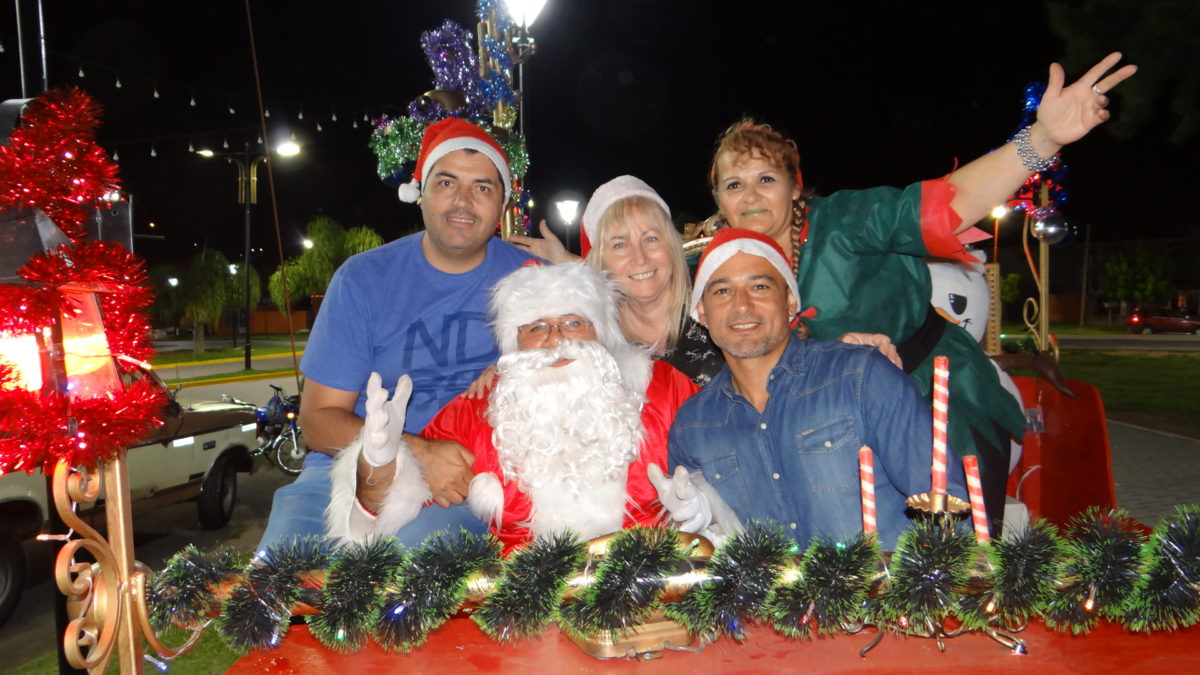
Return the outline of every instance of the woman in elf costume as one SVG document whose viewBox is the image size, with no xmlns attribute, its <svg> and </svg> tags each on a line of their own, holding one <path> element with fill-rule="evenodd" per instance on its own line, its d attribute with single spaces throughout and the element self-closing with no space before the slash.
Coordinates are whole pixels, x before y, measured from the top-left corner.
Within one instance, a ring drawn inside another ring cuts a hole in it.
<svg viewBox="0 0 1200 675">
<path fill-rule="evenodd" d="M 960 327 L 946 323 L 930 306 L 930 280 L 926 256 L 974 262 L 961 243 L 978 239 L 969 228 L 996 204 L 1004 202 L 1033 172 L 1045 170 L 1061 147 L 1079 139 L 1108 118 L 1106 93 L 1137 70 L 1131 65 L 1104 76 L 1121 58 L 1114 52 L 1067 88 L 1062 67 L 1053 63 L 1036 120 L 1001 147 L 941 178 L 913 184 L 902 190 L 888 187 L 840 191 L 826 197 L 809 197 L 804 191 L 796 144 L 766 125 L 744 120 L 727 129 L 718 140 L 709 176 L 717 206 L 716 225 L 749 229 L 769 235 L 790 255 L 804 305 L 801 315 L 811 337 L 828 341 L 851 331 L 888 335 L 898 348 L 904 368 L 927 398 L 931 393 L 933 356 L 944 353 L 951 365 L 949 441 L 960 454 L 979 454 L 990 518 L 997 526 L 1002 520 L 1010 438 L 1020 439 L 1025 424 L 1021 409 L 999 383 L 993 367 L 974 339 Z"/>
</svg>

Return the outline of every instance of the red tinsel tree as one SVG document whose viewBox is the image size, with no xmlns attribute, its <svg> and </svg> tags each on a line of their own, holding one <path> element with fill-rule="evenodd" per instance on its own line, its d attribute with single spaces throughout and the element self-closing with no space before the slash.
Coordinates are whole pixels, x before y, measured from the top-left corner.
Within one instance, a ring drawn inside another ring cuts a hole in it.
<svg viewBox="0 0 1200 675">
<path fill-rule="evenodd" d="M 65 289 L 87 289 L 99 294 L 109 348 L 123 369 L 133 361 L 146 361 L 153 355 L 145 310 L 152 298 L 143 262 L 116 242 L 85 241 L 84 221 L 91 217 L 100 199 L 118 187 L 117 168 L 94 139 L 100 108 L 87 94 L 76 88 L 49 91 L 29 103 L 7 146 L 0 146 L 0 209 L 27 207 L 44 212 L 64 233 L 72 243 L 31 257 L 18 273 L 28 284 L 0 284 L 0 334 L 18 336 L 42 330 L 74 309 Z M 102 396 L 86 398 L 30 391 L 17 387 L 14 366 L 0 360 L 0 472 L 48 470 L 60 460 L 86 465 L 115 456 L 161 423 L 162 399 L 146 380 Z"/>
</svg>

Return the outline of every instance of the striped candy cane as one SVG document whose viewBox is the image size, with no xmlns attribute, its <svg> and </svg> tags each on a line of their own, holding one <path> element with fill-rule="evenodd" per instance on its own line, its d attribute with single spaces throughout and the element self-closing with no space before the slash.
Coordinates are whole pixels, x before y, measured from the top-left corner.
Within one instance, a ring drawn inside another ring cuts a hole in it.
<svg viewBox="0 0 1200 675">
<path fill-rule="evenodd" d="M 863 529 L 864 533 L 877 533 L 876 508 L 874 491 L 873 452 L 867 445 L 860 447 L 859 454 L 860 485 L 861 493 Z"/>
<path fill-rule="evenodd" d="M 983 492 L 977 455 L 966 455 L 963 460 L 974 528 L 979 543 L 988 543 L 990 539 L 990 533 L 983 496 Z"/>
<path fill-rule="evenodd" d="M 947 446 L 948 390 L 948 358 L 943 355 L 937 355 L 934 360 L 933 409 L 933 449 L 931 494 L 946 494 Z"/>
</svg>

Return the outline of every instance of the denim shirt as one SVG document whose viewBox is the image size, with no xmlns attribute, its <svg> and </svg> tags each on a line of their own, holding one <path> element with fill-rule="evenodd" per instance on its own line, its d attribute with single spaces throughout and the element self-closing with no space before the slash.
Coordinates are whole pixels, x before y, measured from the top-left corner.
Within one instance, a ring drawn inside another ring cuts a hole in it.
<svg viewBox="0 0 1200 675">
<path fill-rule="evenodd" d="M 908 377 L 874 348 L 793 337 L 768 377 L 768 401 L 762 414 L 734 388 L 728 366 L 680 408 L 670 434 L 670 465 L 698 469 L 742 520 L 767 519 L 778 521 L 803 549 L 815 537 L 838 542 L 862 530 L 858 451 L 865 444 L 874 450 L 875 495 L 880 544 L 889 551 L 908 524 L 904 501 L 910 495 L 929 492 L 931 483 L 932 441 L 932 412 Z M 949 455 L 949 493 L 965 498 L 962 466 Z"/>
</svg>

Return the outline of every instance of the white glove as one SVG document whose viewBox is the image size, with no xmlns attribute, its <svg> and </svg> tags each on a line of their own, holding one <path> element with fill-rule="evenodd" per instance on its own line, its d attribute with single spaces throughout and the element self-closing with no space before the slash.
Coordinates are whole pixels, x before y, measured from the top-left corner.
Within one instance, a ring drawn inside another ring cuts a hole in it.
<svg viewBox="0 0 1200 675">
<path fill-rule="evenodd" d="M 383 388 L 381 376 L 377 373 L 371 373 L 367 384 L 366 415 L 363 433 L 363 457 L 370 466 L 379 467 L 390 463 L 395 460 L 403 442 L 403 432 L 406 416 L 406 407 L 412 391 L 412 380 L 406 375 L 401 376 L 397 383 L 395 393 L 389 402 L 387 390 Z"/>
<path fill-rule="evenodd" d="M 658 492 L 659 501 L 667 510 L 672 520 L 678 524 L 679 532 L 698 533 L 706 529 L 712 522 L 712 510 L 705 495 L 694 484 L 687 469 L 679 465 L 671 478 L 667 478 L 657 464 L 650 464 L 647 469 L 648 479 Z"/>
</svg>

